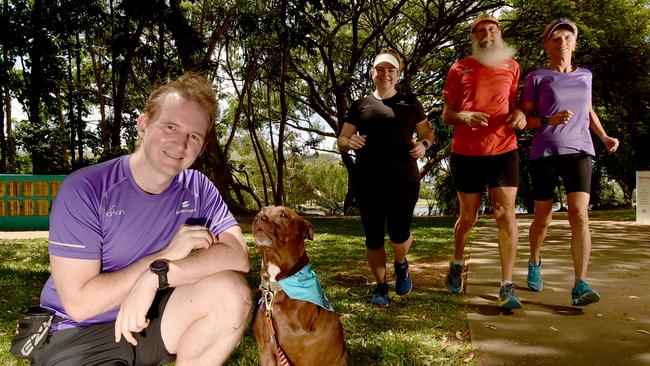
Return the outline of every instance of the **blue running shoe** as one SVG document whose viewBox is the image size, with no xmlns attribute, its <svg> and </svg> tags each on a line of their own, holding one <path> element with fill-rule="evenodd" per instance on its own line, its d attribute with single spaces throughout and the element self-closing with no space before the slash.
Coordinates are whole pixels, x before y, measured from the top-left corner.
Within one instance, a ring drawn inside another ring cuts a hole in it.
<svg viewBox="0 0 650 366">
<path fill-rule="evenodd" d="M 378 284 L 375 290 L 375 292 L 371 299 L 371 303 L 379 308 L 383 308 L 388 307 L 389 303 L 388 290 L 388 285 L 385 283 L 381 284 Z"/>
<path fill-rule="evenodd" d="M 463 265 L 459 264 L 455 264 L 450 259 L 449 268 L 449 272 L 446 279 L 447 285 L 451 292 L 456 294 L 461 292 L 463 287 L 463 278 L 462 274 L 463 270 Z"/>
<path fill-rule="evenodd" d="M 394 262 L 395 275 L 396 279 L 395 290 L 398 295 L 403 296 L 408 294 L 412 289 L 413 284 L 410 276 L 408 270 L 409 266 L 408 262 L 406 258 L 404 258 L 404 262 L 402 264 Z"/>
<path fill-rule="evenodd" d="M 527 282 L 528 288 L 533 291 L 538 292 L 543 289 L 543 281 L 541 275 L 541 258 L 539 264 L 535 265 L 528 261 L 528 269 Z"/>
<path fill-rule="evenodd" d="M 577 285 L 574 286 L 571 293 L 572 297 L 572 306 L 585 306 L 599 301 L 600 297 L 599 293 L 594 289 L 589 286 L 584 280 L 580 280 Z"/>
<path fill-rule="evenodd" d="M 522 308 L 522 304 L 518 298 L 516 294 L 516 286 L 512 283 L 508 283 L 500 288 L 499 296 L 497 301 L 499 308 L 512 309 L 517 309 Z"/>
</svg>

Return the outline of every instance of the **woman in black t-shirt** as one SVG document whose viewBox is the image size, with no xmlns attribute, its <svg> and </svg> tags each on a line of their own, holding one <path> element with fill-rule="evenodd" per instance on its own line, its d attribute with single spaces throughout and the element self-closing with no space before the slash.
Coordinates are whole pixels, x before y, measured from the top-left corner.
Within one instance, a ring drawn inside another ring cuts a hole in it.
<svg viewBox="0 0 650 366">
<path fill-rule="evenodd" d="M 417 159 L 424 157 L 427 148 L 433 144 L 435 137 L 421 104 L 413 94 L 398 93 L 396 87 L 403 65 L 399 53 L 391 49 L 384 49 L 374 58 L 371 75 L 376 87 L 373 93 L 356 101 L 351 105 L 337 141 L 340 151 L 354 150 L 356 155 L 355 179 L 357 188 L 356 195 L 366 239 L 367 259 L 377 284 L 371 303 L 380 307 L 388 306 L 389 301 L 386 274 L 386 254 L 384 246 L 385 227 L 388 233 L 395 255 L 394 265 L 396 282 L 395 287 L 397 295 L 406 295 L 412 290 L 412 281 L 409 275 L 406 256 L 412 244 L 411 221 L 414 208 L 419 196 L 419 175 Z M 417 140 L 412 139 L 417 132 Z"/>
</svg>

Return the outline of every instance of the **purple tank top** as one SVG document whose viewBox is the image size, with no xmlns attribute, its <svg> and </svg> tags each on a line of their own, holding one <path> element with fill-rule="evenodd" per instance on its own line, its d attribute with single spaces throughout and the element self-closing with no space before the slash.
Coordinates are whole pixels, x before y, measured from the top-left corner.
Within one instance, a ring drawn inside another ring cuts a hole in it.
<svg viewBox="0 0 650 366">
<path fill-rule="evenodd" d="M 530 154 L 530 160 L 548 156 L 578 153 L 582 152 L 594 156 L 595 154 L 589 127 L 590 123 L 589 110 L 589 104 L 591 100 L 592 74 L 588 69 L 581 68 L 569 73 L 562 73 L 544 68 L 533 71 L 526 76 L 521 98 L 522 102 L 531 101 L 535 103 L 535 114 L 540 117 L 552 115 L 562 110 L 569 110 L 573 112 L 572 118 L 566 125 L 550 126 L 550 125 L 535 129 Z"/>
</svg>

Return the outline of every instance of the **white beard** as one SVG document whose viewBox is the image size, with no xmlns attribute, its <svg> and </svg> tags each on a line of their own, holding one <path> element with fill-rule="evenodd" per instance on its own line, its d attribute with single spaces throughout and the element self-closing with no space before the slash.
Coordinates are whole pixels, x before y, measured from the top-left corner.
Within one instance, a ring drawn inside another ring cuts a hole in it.
<svg viewBox="0 0 650 366">
<path fill-rule="evenodd" d="M 473 55 L 476 60 L 487 67 L 496 67 L 501 65 L 513 57 L 517 50 L 507 45 L 500 36 L 496 39 L 493 46 L 488 48 L 481 48 L 477 39 L 472 34 L 472 45 Z"/>
</svg>

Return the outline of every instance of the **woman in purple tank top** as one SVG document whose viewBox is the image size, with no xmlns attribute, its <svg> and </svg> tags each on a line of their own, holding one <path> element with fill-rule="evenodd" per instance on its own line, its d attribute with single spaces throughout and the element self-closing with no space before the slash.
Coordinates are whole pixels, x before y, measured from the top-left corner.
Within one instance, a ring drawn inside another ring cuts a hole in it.
<svg viewBox="0 0 650 366">
<path fill-rule="evenodd" d="M 588 213 L 592 168 L 592 159 L 595 153 L 591 137 L 591 132 L 601 140 L 609 152 L 615 152 L 620 141 L 607 135 L 592 106 L 591 96 L 592 74 L 588 69 L 576 67 L 572 64 L 572 55 L 576 48 L 578 30 L 575 24 L 566 18 L 552 20 L 543 33 L 544 48 L 550 59 L 548 67 L 536 70 L 526 76 L 521 99 L 521 108 L 527 116 L 527 128 L 535 129 L 530 153 L 535 215 L 529 231 L 531 253 L 528 263 L 528 287 L 534 291 L 541 291 L 543 287 L 540 252 L 541 247 L 552 219 L 553 193 L 561 176 L 567 195 L 569 222 L 572 230 L 571 247 L 574 262 L 575 280 L 572 292 L 572 306 L 583 306 L 600 301 L 600 294 L 585 281 L 591 248 Z"/>
</svg>

